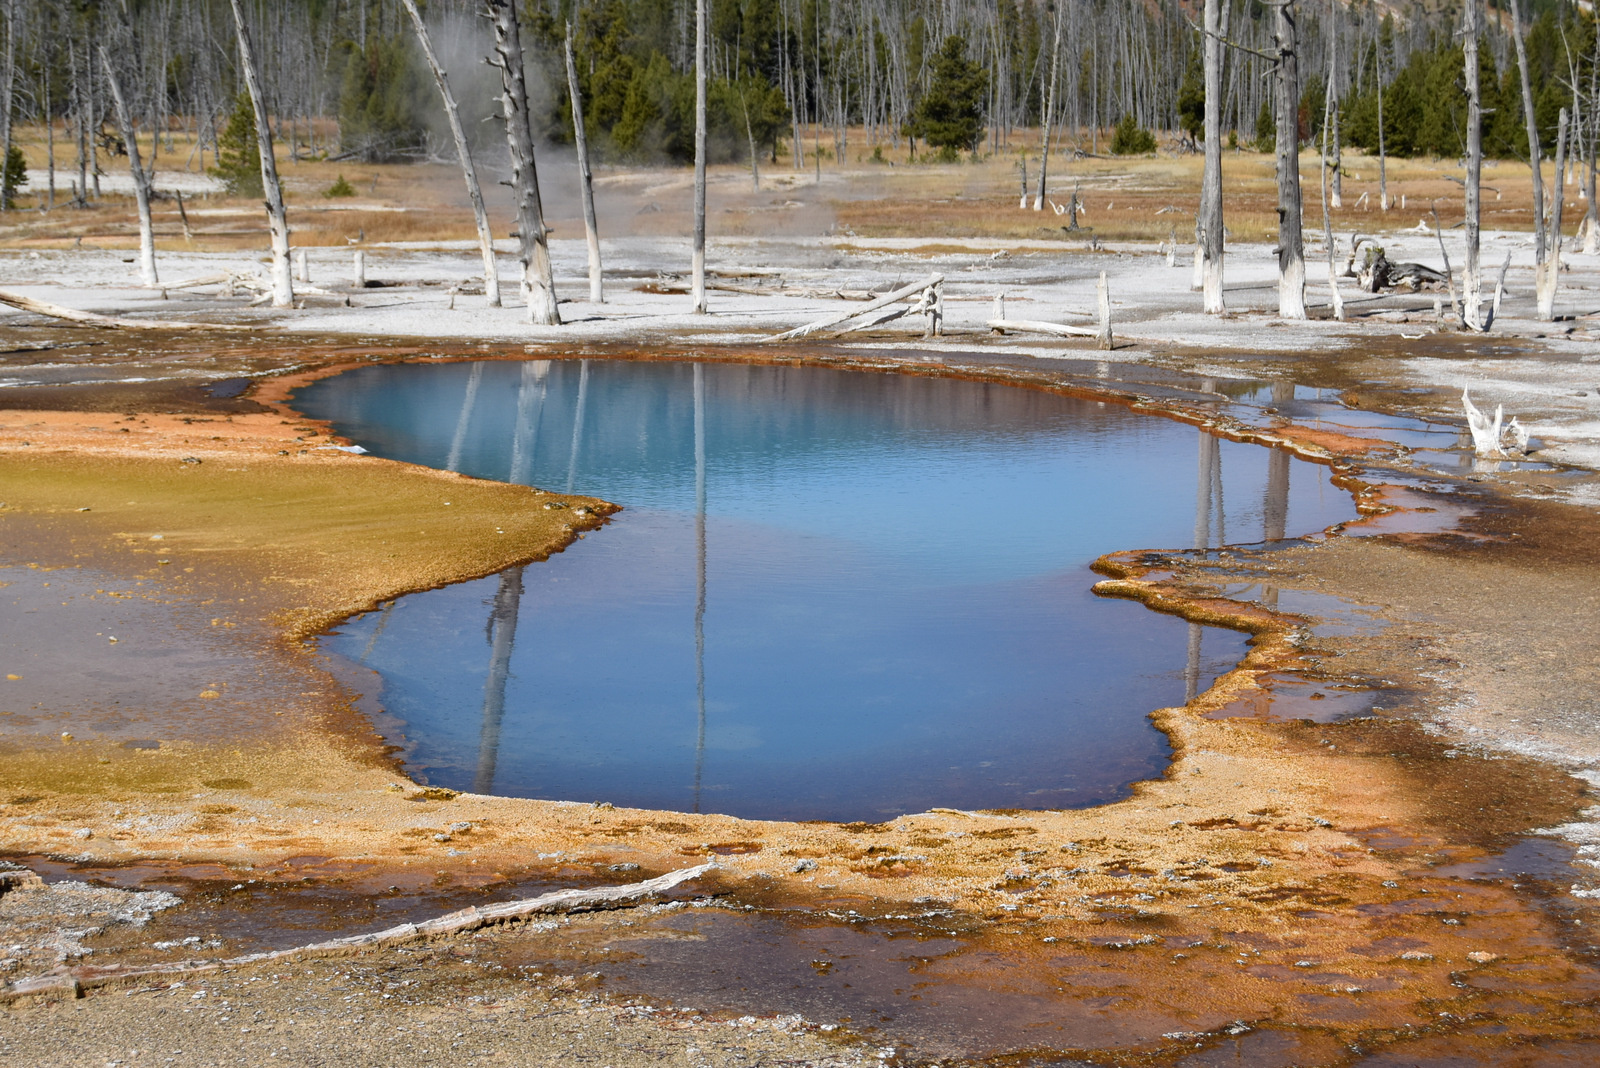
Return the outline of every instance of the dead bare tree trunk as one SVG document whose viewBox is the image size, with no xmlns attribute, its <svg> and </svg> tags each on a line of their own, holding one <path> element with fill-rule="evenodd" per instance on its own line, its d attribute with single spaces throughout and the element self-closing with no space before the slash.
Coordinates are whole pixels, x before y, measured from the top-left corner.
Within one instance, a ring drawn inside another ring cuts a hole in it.
<svg viewBox="0 0 1600 1068">
<path fill-rule="evenodd" d="M 1333 232 L 1331 227 L 1329 165 L 1330 122 L 1333 105 L 1332 93 L 1325 95 L 1320 189 L 1327 255 L 1327 269 L 1330 297 L 1334 318 L 1340 321 L 1344 319 L 1343 300 L 1338 288 L 1337 271 L 1335 266 L 1336 250 Z M 1330 86 L 1333 72 L 1332 54 L 1330 52 Z"/>
<path fill-rule="evenodd" d="M 1586 151 L 1584 186 L 1587 203 L 1587 227 L 1583 252 L 1589 256 L 1600 252 L 1600 207 L 1596 204 L 1597 184 L 1597 171 L 1600 167 L 1600 153 L 1596 153 L 1600 145 L 1600 35 L 1597 35 L 1595 54 L 1591 63 L 1589 93 L 1589 125 L 1586 133 L 1580 124 L 1579 137 L 1583 139 Z"/>
<path fill-rule="evenodd" d="M 580 187 L 586 232 L 591 302 L 604 303 L 602 266 L 592 183 L 592 177 L 583 112 L 583 107 L 572 44 L 571 24 L 567 23 L 564 51 L 580 179 Z"/>
<path fill-rule="evenodd" d="M 484 0 L 494 27 L 496 55 L 502 79 L 501 99 L 513 172 L 513 186 L 518 206 L 517 218 L 522 267 L 522 286 L 529 321 L 536 325 L 561 325 L 561 320 L 553 283 L 547 230 L 543 219 L 529 115 L 522 48 L 514 0 Z"/>
<path fill-rule="evenodd" d="M 1545 227 L 1544 190 L 1542 179 L 1542 150 L 1539 142 L 1537 122 L 1520 13 L 1520 0 L 1511 0 L 1512 33 L 1517 59 L 1531 166 L 1535 233 L 1536 290 L 1542 285 L 1547 246 Z"/>
<path fill-rule="evenodd" d="M 1047 191 L 1048 163 L 1052 121 L 1056 104 L 1061 30 L 1061 0 L 1058 0 L 1053 13 L 1055 22 L 1051 58 L 1051 72 L 1046 106 L 1043 118 L 1041 161 L 1038 189 L 1033 206 L 1036 211 L 1042 210 Z"/>
<path fill-rule="evenodd" d="M 1381 49 L 1378 53 L 1378 62 L 1375 67 L 1378 84 L 1376 92 L 1377 101 L 1378 131 L 1380 212 L 1388 212 L 1390 205 L 1390 199 L 1387 193 L 1387 184 L 1386 165 L 1387 161 L 1384 120 L 1384 87 L 1382 81 Z"/>
<path fill-rule="evenodd" d="M 696 87 L 694 209 L 692 248 L 692 299 L 694 313 L 705 313 L 707 309 L 705 275 L 706 190 L 707 84 L 707 23 L 706 0 L 696 0 L 695 47 L 695 81 Z"/>
<path fill-rule="evenodd" d="M 6 24 L 5 50 L 0 73 L 0 213 L 10 209 L 12 192 L 5 164 L 9 162 L 13 139 L 12 113 L 13 109 L 16 66 L 16 9 L 15 0 L 6 0 L 4 12 Z M 48 116 L 48 100 L 44 108 Z"/>
<path fill-rule="evenodd" d="M 1203 61 L 1205 88 L 1204 113 L 1205 149 L 1200 209 L 1197 215 L 1197 235 L 1202 267 L 1203 305 L 1206 313 L 1220 314 L 1226 311 L 1223 288 L 1224 266 L 1224 235 L 1221 162 L 1222 62 L 1223 35 L 1226 31 L 1221 0 L 1205 0 L 1204 13 Z"/>
<path fill-rule="evenodd" d="M 1332 170 L 1329 182 L 1328 197 L 1331 208 L 1343 207 L 1342 195 L 1340 113 L 1339 95 L 1336 88 L 1340 74 L 1338 66 L 1338 47 L 1339 35 L 1336 25 L 1330 34 L 1329 69 L 1325 87 L 1324 152 L 1324 171 L 1331 165 Z"/>
<path fill-rule="evenodd" d="M 1566 149 L 1569 119 L 1567 109 L 1563 108 L 1559 114 L 1557 142 L 1555 148 L 1555 182 L 1548 226 L 1544 232 L 1547 243 L 1541 272 L 1537 280 L 1536 290 L 1537 310 L 1540 320 L 1551 321 L 1555 318 L 1554 305 L 1558 285 L 1563 238 L 1562 230 L 1564 199 L 1561 178 L 1566 162 Z"/>
<path fill-rule="evenodd" d="M 1279 316 L 1285 319 L 1306 319 L 1304 295 L 1305 277 L 1302 230 L 1302 200 L 1298 164 L 1298 108 L 1300 93 L 1297 31 L 1293 0 L 1279 0 L 1275 3 L 1276 91 L 1277 132 L 1276 139 L 1279 232 L 1278 237 L 1279 285 Z"/>
<path fill-rule="evenodd" d="M 1478 0 L 1465 0 L 1463 38 L 1465 85 L 1468 99 L 1466 141 L 1466 177 L 1464 181 L 1466 258 L 1463 279 L 1462 322 L 1469 330 L 1480 331 L 1485 329 L 1481 305 L 1482 292 L 1480 258 L 1480 235 L 1482 148 L 1482 120 L 1478 46 Z"/>
<path fill-rule="evenodd" d="M 270 123 L 258 68 L 240 0 L 230 0 L 235 23 L 240 57 L 240 66 L 252 104 L 256 126 L 258 147 L 273 258 L 271 269 L 273 307 L 291 307 L 294 299 L 286 212 L 281 187 L 275 164 Z"/>
<path fill-rule="evenodd" d="M 460 119 L 456 101 L 448 83 L 446 74 L 433 49 L 430 37 L 414 0 L 401 0 L 412 21 L 421 48 L 435 78 L 458 153 L 458 157 L 474 213 L 484 270 L 485 294 L 489 306 L 501 306 L 501 299 L 498 272 L 491 231 L 481 190 L 467 140 Z"/>
<path fill-rule="evenodd" d="M 116 71 L 106 50 L 101 46 L 101 55 L 108 85 L 112 95 L 119 132 L 125 142 L 138 213 L 140 238 L 140 273 L 142 285 L 153 286 L 158 283 L 150 200 L 154 163 L 153 158 L 148 172 L 143 165 L 131 114 Z"/>
</svg>

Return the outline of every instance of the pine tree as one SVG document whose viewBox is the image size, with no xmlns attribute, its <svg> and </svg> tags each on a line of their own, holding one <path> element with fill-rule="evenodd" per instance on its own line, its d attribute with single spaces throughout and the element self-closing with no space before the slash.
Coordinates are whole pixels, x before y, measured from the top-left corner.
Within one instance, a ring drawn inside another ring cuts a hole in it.
<svg viewBox="0 0 1600 1068">
<path fill-rule="evenodd" d="M 426 74 L 407 38 L 397 36 L 385 39 L 371 38 L 364 50 L 353 50 L 346 64 L 339 100 L 340 141 L 344 152 L 367 162 L 391 161 L 421 154 L 426 147 L 427 127 L 434 103 Z"/>
<path fill-rule="evenodd" d="M 983 132 L 982 105 L 988 86 L 988 71 L 966 57 L 966 41 L 962 36 L 952 35 L 947 38 L 931 64 L 933 73 L 929 86 L 914 110 L 910 132 L 926 141 L 931 147 L 944 149 L 948 153 L 975 148 Z"/>
<path fill-rule="evenodd" d="M 218 136 L 216 165 L 209 171 L 211 175 L 222 180 L 230 195 L 257 198 L 264 196 L 254 113 L 249 94 L 241 92 L 236 99 L 236 104 L 224 129 Z"/>
<path fill-rule="evenodd" d="M 1128 111 L 1115 129 L 1111 146 L 1111 153 L 1118 155 L 1145 155 L 1155 152 L 1157 147 L 1156 139 L 1150 130 L 1140 127 L 1132 113 Z"/>
</svg>

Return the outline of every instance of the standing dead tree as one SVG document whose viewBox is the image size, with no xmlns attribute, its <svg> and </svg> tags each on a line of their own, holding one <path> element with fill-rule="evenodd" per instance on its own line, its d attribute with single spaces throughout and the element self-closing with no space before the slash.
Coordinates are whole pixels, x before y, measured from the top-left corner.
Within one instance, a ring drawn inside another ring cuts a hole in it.
<svg viewBox="0 0 1600 1068">
<path fill-rule="evenodd" d="M 1466 0 L 1464 7 L 1463 40 L 1465 85 L 1468 101 L 1467 113 L 1466 176 L 1464 183 L 1466 258 L 1463 280 L 1461 321 L 1468 329 L 1482 332 L 1488 326 L 1482 315 L 1480 252 L 1480 234 L 1482 150 L 1482 118 L 1478 47 L 1478 0 Z"/>
<path fill-rule="evenodd" d="M 240 0 L 229 0 L 235 23 L 241 70 L 254 113 L 261 172 L 273 257 L 271 269 L 273 307 L 292 307 L 294 297 L 286 211 L 274 157 L 270 121 L 256 58 Z"/>
<path fill-rule="evenodd" d="M 1553 305 L 1556 280 L 1554 271 L 1548 269 L 1549 242 L 1547 237 L 1542 170 L 1542 150 L 1539 139 L 1537 119 L 1522 25 L 1520 0 L 1510 0 L 1512 35 L 1517 61 L 1531 168 L 1535 235 L 1535 288 L 1541 317 L 1548 319 L 1547 307 Z M 1559 201 L 1560 194 L 1558 173 L 1556 195 Z"/>
<path fill-rule="evenodd" d="M 572 29 L 569 21 L 566 27 L 566 36 L 564 44 L 565 64 L 570 96 L 586 232 L 590 288 L 590 300 L 595 303 L 604 303 L 601 256 L 593 192 L 593 185 L 581 96 L 572 43 Z"/>
<path fill-rule="evenodd" d="M 1042 118 L 1042 133 L 1041 162 L 1037 193 L 1033 206 L 1035 211 L 1042 211 L 1047 191 L 1048 164 L 1051 136 L 1051 126 L 1056 104 L 1062 18 L 1060 9 L 1062 0 L 1058 0 L 1052 7 L 1054 26 L 1051 55 L 1049 85 L 1046 105 Z"/>
<path fill-rule="evenodd" d="M 696 0 L 695 11 L 695 158 L 692 254 L 692 291 L 693 311 L 700 314 L 707 311 L 705 273 L 707 97 L 707 23 L 706 0 Z"/>
<path fill-rule="evenodd" d="M 1321 181 L 1321 199 L 1327 258 L 1327 269 L 1330 297 L 1334 318 L 1340 321 L 1344 319 L 1343 299 L 1338 287 L 1338 280 L 1335 268 L 1336 244 L 1331 225 L 1330 203 L 1329 154 L 1331 115 L 1334 106 L 1332 92 L 1326 94 L 1323 122 Z M 1334 56 L 1330 49 L 1329 69 L 1331 86 L 1334 67 Z M 1334 173 L 1337 174 L 1337 149 L 1335 145 Z"/>
<path fill-rule="evenodd" d="M 1226 311 L 1223 287 L 1224 273 L 1224 235 L 1221 162 L 1222 142 L 1222 49 L 1227 30 L 1226 11 L 1220 0 L 1204 0 L 1203 61 L 1205 90 L 1204 109 L 1205 147 L 1200 207 L 1196 217 L 1197 256 L 1199 260 L 1204 311 L 1211 314 L 1221 314 Z"/>
<path fill-rule="evenodd" d="M 1300 95 L 1297 28 L 1293 0 L 1275 0 L 1270 6 L 1275 8 L 1274 40 L 1276 52 L 1276 154 L 1279 228 L 1277 249 L 1279 268 L 1279 317 L 1286 319 L 1306 319 L 1304 292 L 1305 276 L 1302 229 L 1302 199 L 1298 162 L 1298 111 Z"/>
<path fill-rule="evenodd" d="M 17 13 L 15 0 L 5 0 L 4 9 L 5 29 L 4 54 L 0 58 L 0 213 L 9 210 L 12 191 L 7 173 L 13 141 L 13 127 L 12 118 L 17 65 L 16 61 Z"/>
<path fill-rule="evenodd" d="M 1548 223 L 1544 229 L 1545 253 L 1542 275 L 1537 279 L 1536 293 L 1538 316 L 1547 322 L 1555 318 L 1554 305 L 1560 270 L 1563 239 L 1562 233 L 1564 198 L 1562 187 L 1562 175 L 1566 165 L 1569 119 L 1567 108 L 1561 108 L 1559 115 L 1557 139 L 1555 149 L 1555 178 Z"/>
<path fill-rule="evenodd" d="M 143 285 L 154 286 L 158 281 L 151 208 L 151 190 L 159 138 L 153 139 L 151 157 L 148 168 L 143 164 L 132 114 L 114 63 L 102 45 L 100 51 L 107 83 L 112 95 L 118 128 L 125 145 L 136 202 L 140 237 L 140 277 Z"/>
<path fill-rule="evenodd" d="M 496 59 L 490 62 L 500 70 L 502 82 L 501 100 L 511 158 L 522 266 L 522 286 L 529 321 L 536 325 L 561 325 L 561 320 L 555 292 L 548 243 L 548 233 L 543 219 L 529 115 L 523 52 L 514 0 L 484 0 L 494 28 Z"/>
<path fill-rule="evenodd" d="M 457 104 L 448 83 L 447 76 L 434 51 L 430 36 L 414 0 L 401 0 L 411 19 L 421 48 L 433 74 L 440 93 L 473 209 L 484 270 L 485 296 L 489 306 L 501 306 L 501 299 L 497 265 L 487 213 L 470 148 L 460 120 Z"/>
</svg>

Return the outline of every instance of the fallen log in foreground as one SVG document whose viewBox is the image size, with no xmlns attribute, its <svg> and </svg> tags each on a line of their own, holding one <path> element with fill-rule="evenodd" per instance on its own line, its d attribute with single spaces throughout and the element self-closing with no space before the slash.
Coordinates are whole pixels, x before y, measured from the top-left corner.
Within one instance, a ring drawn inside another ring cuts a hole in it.
<svg viewBox="0 0 1600 1068">
<path fill-rule="evenodd" d="M 0 988 L 0 1004 L 29 996 L 68 995 L 79 998 L 90 988 L 150 977 L 179 976 L 215 971 L 225 967 L 344 954 L 466 932 L 535 915 L 580 912 L 626 907 L 716 869 L 716 863 L 707 863 L 640 882 L 615 886 L 554 891 L 537 897 L 463 909 L 420 923 L 407 923 L 379 931 L 296 947 L 218 960 L 194 960 L 144 967 L 86 966 L 63 968 L 45 975 L 18 980 Z"/>
<path fill-rule="evenodd" d="M 1110 302 L 1105 271 L 1100 273 L 1097 285 L 1098 327 L 1092 328 L 1034 320 L 1014 320 L 1005 318 L 1004 295 L 998 295 L 994 302 L 994 317 L 986 321 L 986 325 L 992 330 L 1001 334 L 1011 331 L 1030 333 L 1041 333 L 1059 336 L 1096 338 L 1100 348 L 1109 350 L 1114 347 L 1110 318 Z"/>
<path fill-rule="evenodd" d="M 160 321 L 128 319 L 81 311 L 0 290 L 0 304 L 6 304 L 24 311 L 104 329 L 179 330 L 208 330 L 240 332 L 261 330 L 260 326 L 231 324 L 214 324 L 167 320 Z"/>
<path fill-rule="evenodd" d="M 849 320 L 902 300 L 933 287 L 941 286 L 944 278 L 939 274 L 932 274 L 926 279 L 900 288 L 864 305 L 764 339 L 768 341 L 790 340 L 828 329 Z"/>
</svg>

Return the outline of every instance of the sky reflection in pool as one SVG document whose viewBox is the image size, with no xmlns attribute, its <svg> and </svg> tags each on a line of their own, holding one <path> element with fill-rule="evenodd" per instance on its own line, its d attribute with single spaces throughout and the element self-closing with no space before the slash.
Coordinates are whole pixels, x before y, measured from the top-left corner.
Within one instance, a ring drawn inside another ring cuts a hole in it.
<svg viewBox="0 0 1600 1068">
<path fill-rule="evenodd" d="M 1128 783 L 1161 772 L 1170 751 L 1146 713 L 1181 701 L 1243 655 L 1244 637 L 1091 595 L 1089 563 L 1104 551 L 1257 541 L 1318 530 L 1354 515 L 1349 496 L 1328 484 L 1327 469 L 1106 404 L 975 382 L 801 368 L 573 360 L 369 367 L 317 383 L 301 392 L 296 405 L 381 456 L 609 499 L 626 507 L 608 526 L 546 562 L 404 599 L 339 627 L 322 645 L 381 673 L 383 708 L 405 725 L 393 738 L 419 779 L 481 792 L 786 819 L 878 820 L 935 806 L 973 808 L 1086 806 L 1125 796 Z"/>
</svg>

